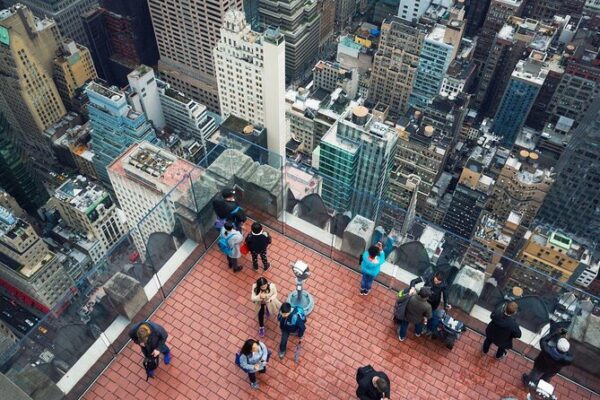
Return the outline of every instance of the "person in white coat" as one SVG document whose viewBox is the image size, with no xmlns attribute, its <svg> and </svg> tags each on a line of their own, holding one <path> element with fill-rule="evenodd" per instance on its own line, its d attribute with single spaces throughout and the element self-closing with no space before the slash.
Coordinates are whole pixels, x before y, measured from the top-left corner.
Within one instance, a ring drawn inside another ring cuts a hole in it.
<svg viewBox="0 0 600 400">
<path fill-rule="evenodd" d="M 277 289 L 274 283 L 270 282 L 264 277 L 260 277 L 252 286 L 251 299 L 253 301 L 258 318 L 259 326 L 259 336 L 264 338 L 265 332 L 265 323 L 264 325 L 265 316 L 276 315 L 281 307 L 281 303 L 278 299 Z"/>
</svg>

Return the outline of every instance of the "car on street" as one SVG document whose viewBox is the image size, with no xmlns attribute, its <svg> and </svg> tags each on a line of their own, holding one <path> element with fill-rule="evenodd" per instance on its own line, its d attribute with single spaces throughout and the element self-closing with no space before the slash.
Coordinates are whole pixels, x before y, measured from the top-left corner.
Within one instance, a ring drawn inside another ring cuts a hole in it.
<svg viewBox="0 0 600 400">
<path fill-rule="evenodd" d="M 2 311 L 2 314 L 8 318 L 12 318 L 12 314 L 11 314 L 7 311 Z"/>
<path fill-rule="evenodd" d="M 35 326 L 34 325 L 34 324 L 31 320 L 27 319 L 25 319 L 25 323 L 31 327 Z"/>
</svg>

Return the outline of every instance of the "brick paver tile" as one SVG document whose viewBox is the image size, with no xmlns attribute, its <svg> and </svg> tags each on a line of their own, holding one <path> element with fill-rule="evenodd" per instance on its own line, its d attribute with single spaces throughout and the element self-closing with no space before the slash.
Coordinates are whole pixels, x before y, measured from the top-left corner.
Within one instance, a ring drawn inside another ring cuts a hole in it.
<svg viewBox="0 0 600 400">
<path fill-rule="evenodd" d="M 358 295 L 360 275 L 279 234 L 273 232 L 274 242 L 270 249 L 271 269 L 263 275 L 276 284 L 282 301 L 295 288 L 289 264 L 300 258 L 309 263 L 312 274 L 305 287 L 315 296 L 315 310 L 309 317 L 299 366 L 293 362 L 293 350 L 297 339 L 291 337 L 287 356 L 282 362 L 276 357 L 279 337 L 278 326 L 273 316 L 266 322 L 267 334 L 264 340 L 274 355 L 264 376 L 259 375 L 260 391 L 251 390 L 246 376 L 234 363 L 234 355 L 246 338 L 257 337 L 257 324 L 250 298 L 251 285 L 263 272 L 253 272 L 249 258 L 241 261 L 244 271 L 236 275 L 228 269 L 223 255 L 213 246 L 152 318 L 166 327 L 170 334 L 173 357 L 171 366 L 160 365 L 155 378 L 146 383 L 138 349 L 131 342 L 86 394 L 85 399 L 240 399 L 355 399 L 355 370 L 366 363 L 385 371 L 390 376 L 393 399 L 499 399 L 505 396 L 525 397 L 526 393 L 520 382 L 520 375 L 532 365 L 513 353 L 505 361 L 497 362 L 492 357 L 480 355 L 481 337 L 472 331 L 465 332 L 452 351 L 425 338 L 414 338 L 412 331 L 404 343 L 398 342 L 391 318 L 394 295 L 383 286 L 377 285 L 368 297 Z M 600 399 L 563 379 L 554 379 L 561 400 Z"/>
</svg>

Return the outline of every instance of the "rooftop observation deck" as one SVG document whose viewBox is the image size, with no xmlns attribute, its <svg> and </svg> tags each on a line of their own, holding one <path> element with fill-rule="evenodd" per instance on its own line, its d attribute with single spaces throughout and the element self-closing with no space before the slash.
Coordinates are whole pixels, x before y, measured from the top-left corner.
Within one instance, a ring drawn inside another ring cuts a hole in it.
<svg viewBox="0 0 600 400">
<path fill-rule="evenodd" d="M 282 362 L 275 356 L 271 359 L 267 373 L 259 378 L 260 388 L 257 392 L 250 388 L 246 376 L 233 362 L 235 353 L 246 338 L 257 337 L 257 323 L 250 297 L 251 285 L 261 273 L 253 272 L 249 258 L 242 259 L 243 271 L 236 275 L 228 269 L 223 256 L 215 245 L 207 252 L 158 309 L 151 319 L 167 327 L 174 359 L 169 367 L 161 364 L 155 378 L 147 382 L 141 365 L 142 357 L 136 345 L 129 343 L 107 368 L 84 396 L 85 400 L 104 399 L 355 399 L 355 375 L 357 367 L 368 364 L 386 372 L 391 380 L 392 399 L 500 399 L 504 397 L 526 398 L 526 391 L 521 382 L 521 374 L 531 368 L 532 362 L 513 352 L 503 361 L 496 361 L 492 355 L 481 354 L 482 336 L 470 330 L 464 333 L 453 350 L 446 349 L 442 343 L 423 337 L 415 338 L 411 331 L 405 343 L 398 342 L 391 316 L 395 293 L 377 283 L 370 295 L 364 298 L 358 294 L 359 274 L 288 238 L 272 231 L 273 243 L 270 249 L 271 269 L 263 275 L 277 284 L 280 300 L 294 289 L 289 264 L 300 258 L 309 264 L 313 273 L 305 286 L 315 297 L 315 311 L 309 316 L 299 364 L 293 362 L 294 337 L 289 340 L 287 357 Z M 589 391 L 561 377 L 553 379 L 559 399 L 600 399 Z M 276 354 L 280 333 L 276 322 L 272 316 L 267 322 L 266 345 Z"/>
</svg>

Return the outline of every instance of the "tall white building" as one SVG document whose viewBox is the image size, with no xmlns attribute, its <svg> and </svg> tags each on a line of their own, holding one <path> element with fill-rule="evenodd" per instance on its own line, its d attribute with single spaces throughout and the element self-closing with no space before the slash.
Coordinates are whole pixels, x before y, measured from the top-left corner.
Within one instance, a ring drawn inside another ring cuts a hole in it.
<svg viewBox="0 0 600 400">
<path fill-rule="evenodd" d="M 268 149 L 280 155 L 285 153 L 285 144 L 287 140 L 285 117 L 285 37 L 276 29 L 269 28 L 263 33 L 252 31 L 242 12 L 230 10 L 225 16 L 221 32 L 221 38 L 214 50 L 215 67 L 220 101 L 221 114 L 225 119 L 231 114 L 267 129 Z"/>
<path fill-rule="evenodd" d="M 180 158 L 165 150 L 146 142 L 141 142 L 133 145 L 117 158 L 108 168 L 108 173 L 113 188 L 121 206 L 126 215 L 129 226 L 132 230 L 132 237 L 142 259 L 146 259 L 146 244 L 151 234 L 157 232 L 172 233 L 175 226 L 175 201 L 190 188 L 190 180 L 185 178 L 188 173 L 194 176 L 200 174 L 200 170 L 193 164 Z M 162 201 L 168 193 L 168 199 Z"/>
<path fill-rule="evenodd" d="M 400 0 L 399 4 L 398 15 L 400 18 L 408 21 L 417 20 L 422 16 L 431 4 L 433 0 Z"/>
<path fill-rule="evenodd" d="M 0 206 L 0 282 L 19 298 L 27 303 L 45 312 L 57 305 L 70 288 L 74 286 L 74 282 L 63 267 L 65 256 L 51 252 L 29 223 L 16 217 L 9 211 Z"/>
<path fill-rule="evenodd" d="M 107 191 L 100 186 L 90 182 L 84 176 L 78 176 L 74 179 L 68 180 L 56 190 L 54 195 L 58 209 L 62 217 L 69 226 L 79 231 L 87 234 L 87 239 L 91 241 L 97 240 L 100 245 L 100 251 L 103 255 L 127 233 L 127 228 L 125 215 L 115 204 Z"/>
<path fill-rule="evenodd" d="M 153 69 L 145 65 L 141 65 L 127 75 L 130 89 L 129 101 L 133 104 L 134 109 L 139 112 L 145 112 L 147 117 L 152 123 L 155 129 L 159 130 L 165 127 L 165 119 L 161 105 L 156 78 Z"/>
</svg>

